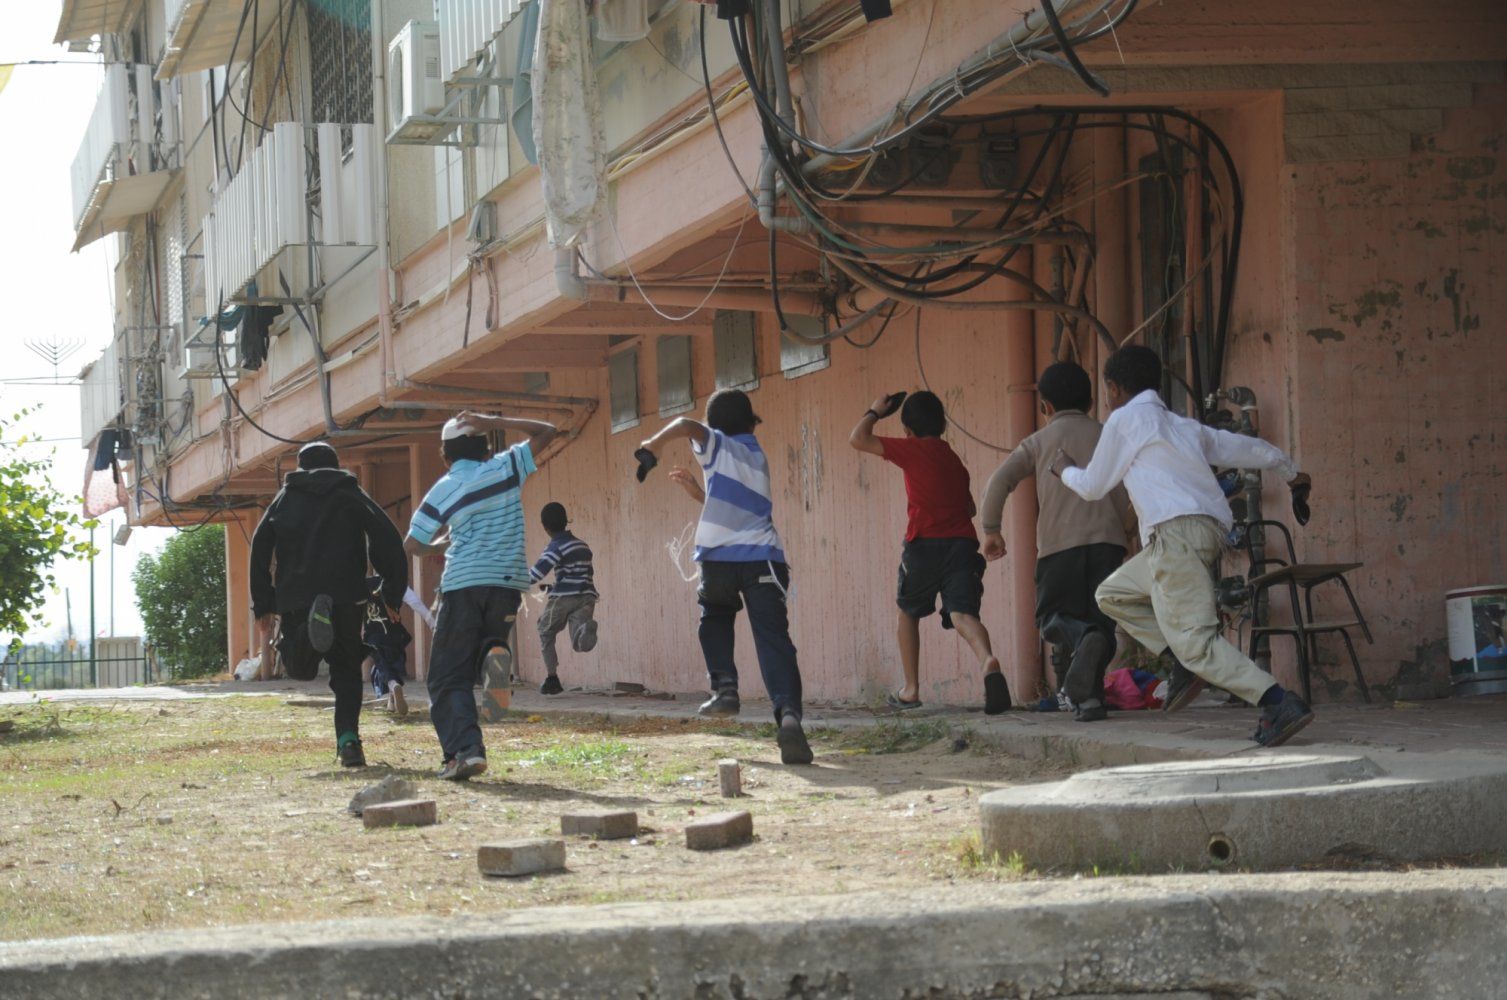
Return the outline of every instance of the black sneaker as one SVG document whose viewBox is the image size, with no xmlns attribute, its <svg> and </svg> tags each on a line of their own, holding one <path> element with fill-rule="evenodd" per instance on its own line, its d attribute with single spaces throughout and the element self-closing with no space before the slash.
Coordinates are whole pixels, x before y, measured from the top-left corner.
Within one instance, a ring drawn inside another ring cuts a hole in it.
<svg viewBox="0 0 1507 1000">
<path fill-rule="evenodd" d="M 1282 701 L 1275 705 L 1264 707 L 1253 739 L 1263 747 L 1276 747 L 1285 743 L 1310 723 L 1314 717 L 1313 711 L 1305 701 L 1292 692 L 1286 692 Z"/>
<path fill-rule="evenodd" d="M 1094 722 L 1103 721 L 1108 718 L 1107 707 L 1101 702 L 1096 699 L 1079 705 L 1075 709 L 1074 721 L 1083 722 Z"/>
<path fill-rule="evenodd" d="M 345 767 L 354 768 L 367 766 L 362 745 L 360 739 L 354 739 L 346 742 L 337 749 L 338 762 Z"/>
<path fill-rule="evenodd" d="M 813 754 L 798 717 L 792 714 L 786 714 L 778 726 L 777 743 L 780 750 L 782 763 L 789 765 L 801 765 L 812 764 Z"/>
<path fill-rule="evenodd" d="M 1190 703 L 1208 686 L 1203 679 L 1189 670 L 1174 659 L 1171 673 L 1168 680 L 1168 694 L 1163 706 L 1163 711 L 1168 713 L 1180 711 Z"/>
<path fill-rule="evenodd" d="M 984 674 L 985 701 L 984 712 L 988 715 L 997 715 L 1008 711 L 1011 707 L 1011 700 L 1007 683 L 1001 671 L 995 671 Z"/>
<path fill-rule="evenodd" d="M 438 775 L 439 779 L 459 782 L 484 773 L 487 768 L 487 762 L 485 757 L 477 753 L 467 753 L 454 758 L 447 759 Z"/>
<path fill-rule="evenodd" d="M 307 622 L 309 641 L 314 650 L 322 654 L 328 652 L 333 646 L 335 637 L 332 614 L 333 610 L 333 601 L 329 595 L 319 594 L 314 600 L 309 612 Z"/>
<path fill-rule="evenodd" d="M 559 679 L 556 675 L 551 674 L 544 680 L 539 689 L 540 693 L 544 695 L 556 695 L 562 693 L 563 687 Z"/>
<path fill-rule="evenodd" d="M 705 717 L 726 718 L 737 716 L 740 711 L 740 699 L 736 689 L 722 689 L 698 707 L 698 714 Z"/>
</svg>

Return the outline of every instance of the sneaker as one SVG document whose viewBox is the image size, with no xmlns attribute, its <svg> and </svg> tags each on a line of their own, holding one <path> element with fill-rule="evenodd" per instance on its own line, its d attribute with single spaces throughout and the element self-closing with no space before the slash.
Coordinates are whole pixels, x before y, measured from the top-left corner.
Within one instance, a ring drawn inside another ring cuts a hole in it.
<svg viewBox="0 0 1507 1000">
<path fill-rule="evenodd" d="M 598 623 L 594 620 L 589 620 L 583 624 L 574 637 L 573 648 L 578 652 L 590 652 L 596 647 L 598 640 Z"/>
<path fill-rule="evenodd" d="M 459 782 L 484 773 L 487 768 L 487 762 L 485 757 L 476 753 L 467 753 L 455 758 L 447 759 L 438 775 L 439 779 Z"/>
<path fill-rule="evenodd" d="M 813 754 L 798 717 L 792 714 L 785 714 L 779 725 L 777 735 L 777 744 L 780 750 L 782 763 L 789 765 L 805 765 L 813 762 Z"/>
<path fill-rule="evenodd" d="M 403 684 L 394 684 L 390 689 L 391 708 L 392 714 L 399 718 L 406 717 L 408 710 Z"/>
<path fill-rule="evenodd" d="M 1292 692 L 1287 692 L 1281 702 L 1264 708 L 1253 739 L 1263 747 L 1276 747 L 1285 743 L 1310 723 L 1314 717 L 1313 711 L 1305 701 Z"/>
<path fill-rule="evenodd" d="M 1079 705 L 1075 710 L 1074 721 L 1083 722 L 1105 721 L 1108 717 L 1107 707 L 1100 701 L 1095 699 Z"/>
<path fill-rule="evenodd" d="M 990 715 L 1002 714 L 1011 708 L 1011 700 L 1007 683 L 1002 673 L 997 670 L 984 674 L 985 701 L 984 710 L 985 714 Z"/>
<path fill-rule="evenodd" d="M 741 708 L 738 692 L 734 689 L 722 689 L 698 707 L 698 714 L 705 717 L 726 718 L 737 716 Z"/>
<path fill-rule="evenodd" d="M 314 600 L 308 615 L 307 625 L 309 641 L 314 650 L 322 654 L 328 652 L 333 646 L 335 636 L 332 617 L 333 607 L 332 598 L 326 594 L 319 594 Z"/>
<path fill-rule="evenodd" d="M 1162 709 L 1168 713 L 1180 711 L 1195 699 L 1207 686 L 1205 681 L 1174 659 L 1171 673 L 1168 680 L 1168 693 Z"/>
<path fill-rule="evenodd" d="M 490 723 L 501 722 L 510 706 L 512 657 L 507 647 L 498 645 L 488 651 L 483 661 L 483 690 L 478 716 L 480 721 Z"/>
<path fill-rule="evenodd" d="M 337 756 L 340 764 L 345 767 L 354 768 L 367 766 L 362 745 L 360 739 L 352 739 L 338 747 Z"/>
<path fill-rule="evenodd" d="M 550 674 L 542 683 L 539 689 L 540 693 L 544 695 L 556 695 L 562 693 L 563 687 L 559 679 L 556 675 Z"/>
</svg>

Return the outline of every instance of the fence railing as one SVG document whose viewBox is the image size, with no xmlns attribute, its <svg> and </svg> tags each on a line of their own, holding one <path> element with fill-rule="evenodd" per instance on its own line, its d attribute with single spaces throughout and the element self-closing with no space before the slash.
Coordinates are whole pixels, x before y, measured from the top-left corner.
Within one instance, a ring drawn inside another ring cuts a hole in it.
<svg viewBox="0 0 1507 1000">
<path fill-rule="evenodd" d="M 0 665 L 0 685 L 9 690 L 55 690 L 69 688 L 111 688 L 155 683 L 162 679 L 164 673 L 154 661 L 150 653 L 128 656 L 98 656 L 92 659 L 87 650 L 82 648 L 76 652 L 70 653 L 48 650 L 23 650 L 14 656 L 6 657 Z"/>
</svg>

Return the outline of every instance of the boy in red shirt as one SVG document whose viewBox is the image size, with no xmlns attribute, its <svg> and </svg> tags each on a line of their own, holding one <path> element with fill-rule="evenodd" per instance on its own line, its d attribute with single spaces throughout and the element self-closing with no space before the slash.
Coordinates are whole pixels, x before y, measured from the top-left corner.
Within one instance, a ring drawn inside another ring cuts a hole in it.
<svg viewBox="0 0 1507 1000">
<path fill-rule="evenodd" d="M 907 496 L 908 524 L 899 572 L 897 637 L 904 674 L 904 688 L 888 697 L 889 704 L 898 710 L 919 707 L 920 619 L 932 614 L 941 596 L 943 628 L 955 628 L 977 655 L 984 671 L 985 713 L 998 715 L 1010 707 L 1008 688 L 990 644 L 990 638 L 979 617 L 985 565 L 972 519 L 976 513 L 969 473 L 956 453 L 941 436 L 947 425 L 942 401 L 929 391 L 880 397 L 864 415 L 849 437 L 853 448 L 878 456 L 902 468 Z M 874 436 L 874 425 L 899 407 L 904 438 Z"/>
</svg>

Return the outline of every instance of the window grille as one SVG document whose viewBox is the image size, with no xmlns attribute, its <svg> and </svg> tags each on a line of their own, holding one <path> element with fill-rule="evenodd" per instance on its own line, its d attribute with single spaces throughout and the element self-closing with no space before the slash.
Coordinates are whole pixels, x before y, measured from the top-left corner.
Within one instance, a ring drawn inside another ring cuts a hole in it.
<svg viewBox="0 0 1507 1000">
<path fill-rule="evenodd" d="M 306 0 L 310 62 L 310 87 L 313 121 L 349 124 L 374 122 L 370 0 Z M 343 130 L 342 153 L 349 153 L 352 139 Z"/>
<path fill-rule="evenodd" d="M 610 356 L 608 365 L 612 431 L 617 432 L 637 426 L 639 422 L 639 399 L 637 353 L 636 348 Z"/>
<path fill-rule="evenodd" d="M 781 334 L 781 368 L 787 378 L 793 378 L 827 368 L 830 364 L 827 344 L 812 344 L 787 334 Z M 820 336 L 825 332 L 821 320 L 814 317 L 800 316 L 787 316 L 787 325 L 808 336 Z"/>
<path fill-rule="evenodd" d="M 749 390 L 756 389 L 759 384 L 755 343 L 755 319 L 752 313 L 720 310 L 715 313 L 713 324 L 715 383 L 717 389 L 734 388 Z"/>
<path fill-rule="evenodd" d="M 691 337 L 687 335 L 668 335 L 657 338 L 657 363 L 659 416 L 666 417 L 689 411 L 694 405 L 691 360 Z"/>
</svg>

